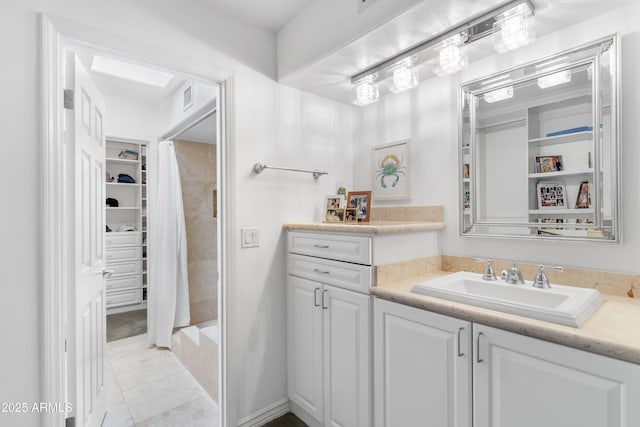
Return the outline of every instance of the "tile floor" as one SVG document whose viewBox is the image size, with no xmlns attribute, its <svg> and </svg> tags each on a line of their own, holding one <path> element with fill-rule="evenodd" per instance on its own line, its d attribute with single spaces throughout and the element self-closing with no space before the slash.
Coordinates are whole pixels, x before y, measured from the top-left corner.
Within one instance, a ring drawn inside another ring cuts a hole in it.
<svg viewBox="0 0 640 427">
<path fill-rule="evenodd" d="M 143 309 L 121 313 L 107 315 L 107 342 L 109 342 L 146 333 L 147 329 L 146 320 L 147 322 L 147 310 Z"/>
<path fill-rule="evenodd" d="M 107 413 L 102 427 L 128 427 L 133 426 L 156 427 L 218 427 L 218 406 L 170 351 L 148 346 L 145 334 L 108 342 L 105 369 L 105 377 L 108 390 L 108 404 Z"/>
</svg>

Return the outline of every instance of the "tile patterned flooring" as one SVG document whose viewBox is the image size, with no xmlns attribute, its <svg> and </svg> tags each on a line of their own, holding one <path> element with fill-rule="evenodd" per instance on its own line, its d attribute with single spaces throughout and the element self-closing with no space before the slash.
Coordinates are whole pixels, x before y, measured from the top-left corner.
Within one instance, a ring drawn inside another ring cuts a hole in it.
<svg viewBox="0 0 640 427">
<path fill-rule="evenodd" d="M 102 427 L 128 427 L 132 426 L 157 427 L 187 426 L 192 427 L 218 427 L 218 406 L 170 351 L 148 346 L 146 333 L 108 343 L 105 367 L 105 377 L 108 390 L 107 414 L 103 422 Z"/>
</svg>

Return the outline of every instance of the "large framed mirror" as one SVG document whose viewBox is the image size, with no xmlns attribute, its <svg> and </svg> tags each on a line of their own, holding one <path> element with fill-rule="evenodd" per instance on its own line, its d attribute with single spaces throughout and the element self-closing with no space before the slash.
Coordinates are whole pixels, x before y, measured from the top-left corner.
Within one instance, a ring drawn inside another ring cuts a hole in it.
<svg viewBox="0 0 640 427">
<path fill-rule="evenodd" d="M 615 242 L 620 242 L 619 205 L 619 114 L 618 101 L 619 69 L 618 36 L 611 36 L 585 46 L 464 84 L 460 88 L 459 133 L 460 231 L 463 236 L 487 236 Z"/>
</svg>

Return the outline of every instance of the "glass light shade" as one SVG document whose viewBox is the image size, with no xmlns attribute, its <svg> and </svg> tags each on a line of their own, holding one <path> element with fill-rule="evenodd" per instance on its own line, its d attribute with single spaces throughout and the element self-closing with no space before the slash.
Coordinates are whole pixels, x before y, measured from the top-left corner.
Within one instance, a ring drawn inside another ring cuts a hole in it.
<svg viewBox="0 0 640 427">
<path fill-rule="evenodd" d="M 377 82 L 375 80 L 377 75 L 374 76 L 368 76 L 359 81 L 354 87 L 352 91 L 352 103 L 359 106 L 363 106 L 371 104 L 379 100 L 379 91 Z"/>
<path fill-rule="evenodd" d="M 439 51 L 439 66 L 434 69 L 435 73 L 441 76 L 454 73 L 468 67 L 468 57 L 466 49 L 463 39 L 459 34 L 453 37 L 444 41 L 443 46 Z"/>
<path fill-rule="evenodd" d="M 388 87 L 391 92 L 396 93 L 402 92 L 413 88 L 418 85 L 418 76 L 416 68 L 414 67 L 417 57 L 414 56 L 407 58 L 400 61 L 391 68 L 387 73 L 388 81 Z"/>
<path fill-rule="evenodd" d="M 484 100 L 488 103 L 492 103 L 504 100 L 513 98 L 514 92 L 513 86 L 508 86 L 488 92 L 484 93 Z"/>
<path fill-rule="evenodd" d="M 535 24 L 532 12 L 528 5 L 523 3 L 497 17 L 496 21 L 493 25 L 493 41 L 494 49 L 500 53 L 506 52 L 528 44 L 535 40 Z"/>
<path fill-rule="evenodd" d="M 567 83 L 571 81 L 571 70 L 564 70 L 559 72 L 540 77 L 537 80 L 537 84 L 540 89 L 544 89 L 562 84 Z"/>
</svg>

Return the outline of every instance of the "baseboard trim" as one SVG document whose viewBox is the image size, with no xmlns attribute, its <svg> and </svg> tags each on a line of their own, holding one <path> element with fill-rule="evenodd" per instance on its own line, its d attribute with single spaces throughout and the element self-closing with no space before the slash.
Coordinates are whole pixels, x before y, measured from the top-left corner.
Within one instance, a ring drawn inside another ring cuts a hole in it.
<svg viewBox="0 0 640 427">
<path fill-rule="evenodd" d="M 254 414 L 244 418 L 239 421 L 238 427 L 256 427 L 261 426 L 270 421 L 290 412 L 290 402 L 288 398 L 285 398 L 265 408 Z"/>
<path fill-rule="evenodd" d="M 291 402 L 291 412 L 295 415 L 310 427 L 322 427 L 322 424 L 320 423 L 314 418 L 305 411 L 299 406 L 293 402 Z"/>
</svg>

